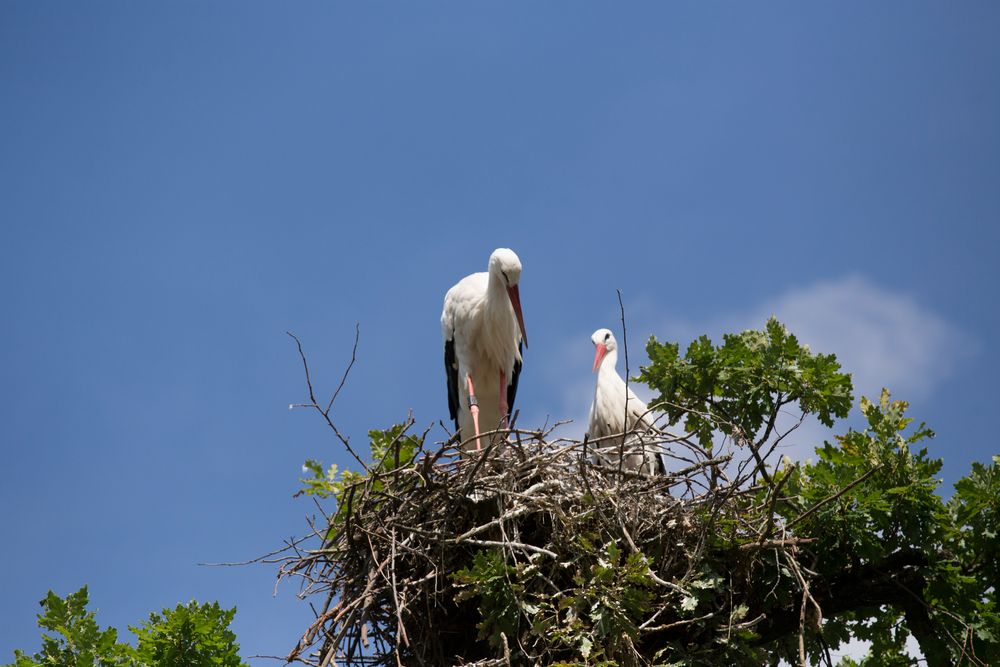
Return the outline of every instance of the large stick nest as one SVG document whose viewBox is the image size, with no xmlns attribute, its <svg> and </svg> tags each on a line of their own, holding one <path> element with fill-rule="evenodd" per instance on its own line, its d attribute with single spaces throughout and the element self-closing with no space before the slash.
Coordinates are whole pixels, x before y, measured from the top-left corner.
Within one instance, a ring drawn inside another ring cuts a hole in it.
<svg viewBox="0 0 1000 667">
<path fill-rule="evenodd" d="M 674 453 L 675 471 L 653 476 L 624 469 L 625 448 L 619 447 L 617 462 L 594 463 L 594 442 L 552 439 L 551 433 L 511 430 L 482 451 L 461 454 L 455 441 L 425 452 L 422 437 L 398 435 L 381 462 L 341 491 L 336 512 L 314 525 L 314 542 L 295 543 L 279 574 L 303 578 L 302 595 L 321 598 L 315 619 L 287 659 L 314 665 L 376 665 L 659 664 L 682 652 L 688 662 L 704 646 L 716 652 L 762 619 L 747 616 L 746 597 L 764 598 L 768 591 L 753 591 L 753 571 L 762 567 L 797 570 L 795 538 L 783 539 L 751 465 L 746 473 L 728 456 L 716 456 L 679 437 L 638 438 L 634 446 L 655 446 Z M 417 448 L 400 449 L 407 437 Z"/>
</svg>

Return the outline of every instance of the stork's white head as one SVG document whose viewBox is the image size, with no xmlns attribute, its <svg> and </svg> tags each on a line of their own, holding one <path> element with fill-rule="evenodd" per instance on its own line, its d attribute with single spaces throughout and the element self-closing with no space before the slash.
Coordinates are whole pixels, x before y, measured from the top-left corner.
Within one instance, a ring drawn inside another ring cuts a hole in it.
<svg viewBox="0 0 1000 667">
<path fill-rule="evenodd" d="M 490 256 L 488 268 L 491 282 L 498 279 L 506 290 L 518 324 L 525 347 L 528 345 L 519 294 L 519 284 L 522 268 L 519 258 L 513 251 L 507 248 L 498 248 Z"/>
<path fill-rule="evenodd" d="M 511 250 L 507 248 L 498 248 L 490 256 L 488 268 L 490 274 L 500 279 L 505 287 L 517 286 L 519 283 L 522 267 L 521 263 L 517 255 Z"/>
<path fill-rule="evenodd" d="M 616 350 L 617 346 L 616 340 L 612 332 L 608 329 L 602 328 L 593 333 L 591 339 L 596 348 L 593 369 L 593 373 L 598 370 L 602 361 L 607 353 Z"/>
</svg>

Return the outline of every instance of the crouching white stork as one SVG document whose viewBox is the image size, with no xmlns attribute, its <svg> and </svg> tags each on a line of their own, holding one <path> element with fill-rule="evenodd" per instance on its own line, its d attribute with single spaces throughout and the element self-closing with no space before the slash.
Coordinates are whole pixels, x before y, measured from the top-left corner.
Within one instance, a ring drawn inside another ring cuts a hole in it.
<svg viewBox="0 0 1000 667">
<path fill-rule="evenodd" d="M 522 362 L 521 350 L 527 343 L 519 295 L 519 283 L 522 267 L 518 256 L 511 249 L 499 248 L 490 255 L 487 272 L 474 273 L 462 279 L 446 293 L 441 320 L 445 347 L 445 366 L 447 379 L 449 412 L 463 440 L 475 437 L 475 449 L 481 449 L 480 427 L 488 431 L 507 427 L 516 394 Z"/>
<path fill-rule="evenodd" d="M 631 390 L 617 372 L 617 341 L 609 329 L 599 329 L 590 337 L 596 348 L 593 369 L 597 376 L 594 398 L 589 415 L 588 435 L 591 439 L 604 438 L 596 446 L 599 460 L 606 462 L 616 461 L 625 432 L 634 430 L 638 432 L 626 438 L 624 444 L 624 468 L 639 471 L 647 474 L 664 472 L 664 465 L 659 453 L 659 446 L 643 440 L 653 441 L 657 434 L 653 416 L 648 413 L 648 408 Z"/>
</svg>

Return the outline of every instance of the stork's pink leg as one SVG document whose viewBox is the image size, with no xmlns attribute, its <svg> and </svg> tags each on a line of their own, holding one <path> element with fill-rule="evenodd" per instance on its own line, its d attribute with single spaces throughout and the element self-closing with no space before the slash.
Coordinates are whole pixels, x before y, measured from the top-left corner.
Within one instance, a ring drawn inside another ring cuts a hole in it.
<svg viewBox="0 0 1000 667">
<path fill-rule="evenodd" d="M 499 402 L 499 409 L 501 417 L 500 428 L 508 428 L 508 416 L 509 408 L 507 400 L 507 390 L 505 372 L 501 370 L 500 375 Z"/>
<path fill-rule="evenodd" d="M 476 449 L 481 451 L 481 444 L 479 438 L 480 434 L 479 421 L 479 409 L 477 400 L 475 396 L 471 375 L 467 375 L 467 384 L 469 396 L 470 411 L 473 418 L 476 441 Z"/>
</svg>

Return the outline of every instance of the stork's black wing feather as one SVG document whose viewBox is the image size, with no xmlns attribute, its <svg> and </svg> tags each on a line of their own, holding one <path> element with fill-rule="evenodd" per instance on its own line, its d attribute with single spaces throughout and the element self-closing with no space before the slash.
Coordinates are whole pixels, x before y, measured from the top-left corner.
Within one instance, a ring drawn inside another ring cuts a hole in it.
<svg viewBox="0 0 1000 667">
<path fill-rule="evenodd" d="M 515 360 L 515 361 L 510 382 L 507 387 L 508 421 L 513 410 L 522 364 L 521 360 Z M 522 350 L 522 346 L 520 342 L 518 345 L 520 354 Z"/>
<path fill-rule="evenodd" d="M 654 468 L 653 474 L 661 475 L 666 474 L 666 470 L 664 462 L 663 454 L 658 451 L 654 452 L 655 459 Z"/>
<path fill-rule="evenodd" d="M 458 416 L 460 403 L 458 385 L 458 370 L 456 361 L 454 337 L 445 341 L 445 350 L 444 359 L 447 382 L 449 411 L 450 417 L 454 420 L 456 433 L 459 428 Z"/>
</svg>

